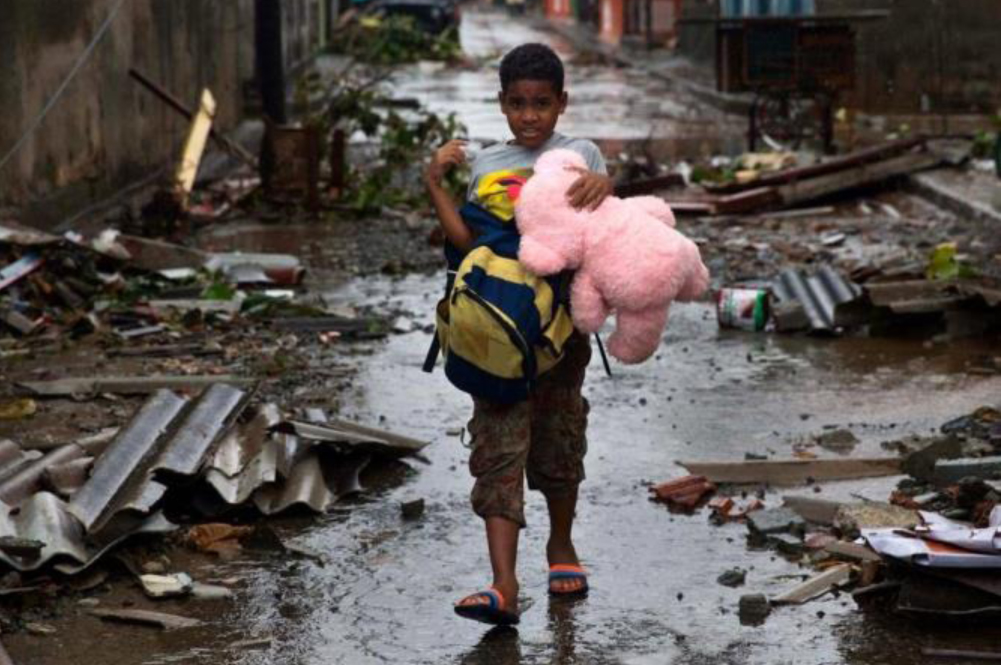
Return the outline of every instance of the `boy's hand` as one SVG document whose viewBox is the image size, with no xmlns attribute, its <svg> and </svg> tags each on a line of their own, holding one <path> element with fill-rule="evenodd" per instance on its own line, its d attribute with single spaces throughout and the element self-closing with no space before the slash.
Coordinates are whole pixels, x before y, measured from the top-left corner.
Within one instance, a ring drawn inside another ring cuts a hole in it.
<svg viewBox="0 0 1001 665">
<path fill-rule="evenodd" d="M 448 142 L 435 151 L 425 173 L 426 182 L 430 186 L 440 186 L 444 176 L 451 168 L 466 161 L 464 149 L 465 141 L 456 139 Z"/>
<path fill-rule="evenodd" d="M 566 195 L 571 206 L 578 211 L 585 209 L 593 211 L 601 204 L 603 200 L 613 192 L 612 179 L 606 175 L 597 173 L 576 166 L 573 170 L 581 174 L 579 178 L 568 189 Z"/>
</svg>

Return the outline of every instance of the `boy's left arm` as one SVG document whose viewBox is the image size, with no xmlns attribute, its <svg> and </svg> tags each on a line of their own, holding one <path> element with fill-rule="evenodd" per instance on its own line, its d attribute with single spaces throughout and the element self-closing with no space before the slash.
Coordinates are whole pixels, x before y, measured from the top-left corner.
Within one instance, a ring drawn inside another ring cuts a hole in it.
<svg viewBox="0 0 1001 665">
<path fill-rule="evenodd" d="M 580 175 L 567 191 L 566 196 L 571 206 L 577 210 L 595 210 L 605 198 L 612 194 L 614 189 L 611 178 L 607 175 L 582 168 L 574 168 Z"/>
</svg>

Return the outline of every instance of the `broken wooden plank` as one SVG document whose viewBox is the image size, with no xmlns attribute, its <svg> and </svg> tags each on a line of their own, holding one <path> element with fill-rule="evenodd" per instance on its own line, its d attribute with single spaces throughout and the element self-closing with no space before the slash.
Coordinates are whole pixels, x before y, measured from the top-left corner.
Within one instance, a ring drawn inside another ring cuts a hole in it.
<svg viewBox="0 0 1001 665">
<path fill-rule="evenodd" d="M 706 188 L 715 193 L 729 193 L 766 186 L 781 185 L 835 173 L 865 164 L 885 160 L 922 144 L 923 138 L 911 138 L 886 143 L 857 151 L 812 165 L 787 169 L 763 175 L 755 180 L 744 183 L 735 182 L 716 185 L 706 184 Z"/>
<path fill-rule="evenodd" d="M 761 187 L 738 193 L 720 197 L 713 201 L 714 212 L 718 215 L 724 215 L 741 214 L 783 203 L 784 201 L 777 188 L 771 187 Z"/>
<path fill-rule="evenodd" d="M 160 376 L 142 377 L 120 376 L 73 378 L 48 381 L 19 382 L 17 385 L 38 396 L 60 396 L 108 393 L 121 394 L 149 394 L 161 389 L 182 390 L 203 388 L 213 384 L 222 383 L 237 386 L 248 386 L 255 383 L 254 379 L 229 375 L 193 375 L 189 376 Z"/>
<path fill-rule="evenodd" d="M 203 622 L 197 619 L 164 613 L 144 610 L 116 610 L 94 609 L 89 613 L 104 620 L 117 622 L 156 626 L 165 629 L 174 629 L 196 627 L 203 625 Z"/>
<path fill-rule="evenodd" d="M 676 462 L 692 474 L 705 476 L 713 483 L 766 483 L 779 485 L 798 484 L 810 481 L 850 479 L 894 475 L 901 474 L 901 458 L 891 457 L 887 458 L 830 459 L 802 460 L 798 459 L 754 460 L 739 462 L 708 462 L 682 461 Z"/>
<path fill-rule="evenodd" d="M 186 206 L 188 198 L 193 188 L 197 173 L 207 142 L 217 107 L 216 101 L 210 91 L 206 88 L 202 92 L 199 108 L 192 122 L 175 178 L 175 185 L 182 202 Z"/>
<path fill-rule="evenodd" d="M 784 206 L 790 206 L 865 185 L 874 184 L 893 177 L 907 174 L 934 166 L 940 162 L 940 158 L 932 154 L 919 152 L 907 154 L 878 162 L 859 165 L 846 170 L 823 176 L 793 182 L 776 188 Z"/>
<path fill-rule="evenodd" d="M 839 564 L 811 578 L 799 585 L 770 600 L 774 604 L 801 604 L 820 596 L 847 583 L 851 579 L 852 566 L 848 564 Z"/>
</svg>

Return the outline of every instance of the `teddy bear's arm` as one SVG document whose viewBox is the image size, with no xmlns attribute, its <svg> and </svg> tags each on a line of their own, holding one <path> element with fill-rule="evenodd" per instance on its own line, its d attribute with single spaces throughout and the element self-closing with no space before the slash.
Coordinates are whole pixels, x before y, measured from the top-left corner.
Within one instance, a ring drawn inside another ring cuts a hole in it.
<svg viewBox="0 0 1001 665">
<path fill-rule="evenodd" d="M 521 237 L 518 257 L 519 261 L 531 272 L 537 275 L 544 276 L 558 273 L 567 267 L 567 260 L 558 253 L 540 242 L 532 236 L 525 235 Z"/>
<path fill-rule="evenodd" d="M 597 332 L 604 323 L 610 313 L 610 309 L 597 287 L 592 276 L 587 271 L 578 271 L 575 276 L 571 289 L 571 309 L 575 325 L 581 331 L 587 333 Z"/>
</svg>

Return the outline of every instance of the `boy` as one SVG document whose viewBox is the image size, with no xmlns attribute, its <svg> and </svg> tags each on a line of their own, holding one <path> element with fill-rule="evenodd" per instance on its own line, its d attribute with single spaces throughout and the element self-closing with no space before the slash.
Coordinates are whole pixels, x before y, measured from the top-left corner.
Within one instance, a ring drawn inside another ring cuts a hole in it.
<svg viewBox="0 0 1001 665">
<path fill-rule="evenodd" d="M 551 528 L 546 552 L 550 566 L 549 589 L 554 596 L 579 596 L 587 593 L 587 580 L 573 545 L 571 535 L 579 484 L 584 477 L 585 434 L 588 406 L 580 391 L 591 352 L 587 337 L 575 332 L 566 343 L 564 359 L 538 380 L 528 401 L 505 405 L 476 398 L 469 428 L 472 440 L 469 466 L 475 481 L 471 497 L 474 511 L 484 519 L 494 582 L 489 589 L 469 595 L 454 606 L 458 615 L 493 624 L 518 624 L 517 600 L 519 588 L 515 570 L 519 532 L 525 526 L 523 478 L 527 475 L 529 487 L 540 490 L 546 498 Z M 576 209 L 594 209 L 613 191 L 600 150 L 590 141 L 570 138 L 555 132 L 555 127 L 568 102 L 561 59 L 548 47 L 541 44 L 525 44 L 510 51 L 501 61 L 499 102 L 514 138 L 484 150 L 471 163 L 471 180 L 467 198 L 501 219 L 513 223 L 515 201 L 538 156 L 550 148 L 568 148 L 580 152 L 589 166 L 567 191 L 568 200 Z M 473 233 L 462 219 L 440 181 L 449 168 L 466 161 L 462 141 L 451 141 L 436 151 L 426 172 L 427 188 L 445 234 L 455 247 L 466 252 L 474 241 Z"/>
</svg>

